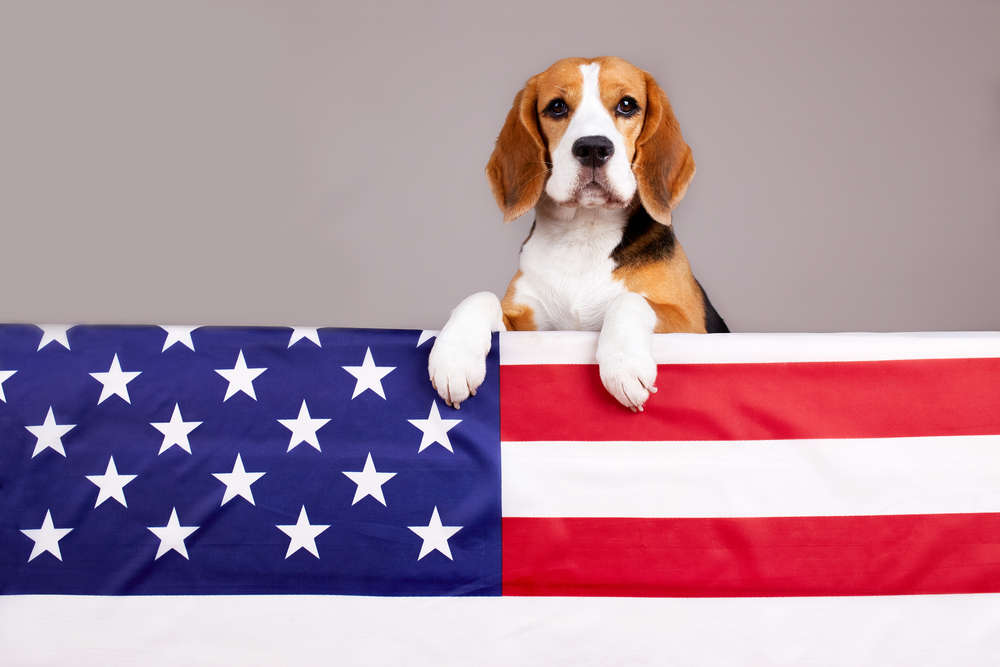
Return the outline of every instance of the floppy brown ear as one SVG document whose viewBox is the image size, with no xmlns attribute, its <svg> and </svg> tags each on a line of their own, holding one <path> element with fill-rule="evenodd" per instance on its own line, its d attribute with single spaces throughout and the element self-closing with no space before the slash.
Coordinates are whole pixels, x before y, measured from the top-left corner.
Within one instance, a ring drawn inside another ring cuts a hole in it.
<svg viewBox="0 0 1000 667">
<path fill-rule="evenodd" d="M 491 190 L 504 217 L 504 223 L 509 222 L 519 217 L 535 206 L 545 185 L 545 175 L 549 168 L 545 160 L 545 146 L 539 131 L 536 108 L 537 100 L 537 77 L 533 77 L 515 97 L 486 168 L 486 172 Z"/>
<path fill-rule="evenodd" d="M 695 174 L 695 164 L 691 150 L 682 138 L 679 126 L 666 95 L 647 72 L 646 76 L 647 96 L 647 109 L 643 128 L 636 145 L 637 149 L 634 161 L 637 187 L 641 203 L 653 219 L 668 226 L 671 221 L 671 211 L 679 204 Z"/>
</svg>

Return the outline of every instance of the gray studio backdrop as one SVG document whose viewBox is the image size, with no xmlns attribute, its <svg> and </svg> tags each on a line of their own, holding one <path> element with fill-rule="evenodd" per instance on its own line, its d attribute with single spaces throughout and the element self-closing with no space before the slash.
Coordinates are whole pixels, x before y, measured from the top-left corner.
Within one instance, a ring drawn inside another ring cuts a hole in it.
<svg viewBox="0 0 1000 667">
<path fill-rule="evenodd" d="M 525 80 L 560 57 L 616 54 L 652 72 L 668 92 L 699 171 L 675 218 L 675 228 L 700 280 L 734 331 L 959 330 L 1000 329 L 1000 3 L 995 0 L 766 2 L 736 1 L 411 3 L 91 0 L 54 2 L 5 0 L 0 12 L 0 321 L 302 325 L 439 328 L 460 299 L 478 290 L 504 291 L 532 214 L 504 227 L 482 172 L 512 99 Z"/>
</svg>

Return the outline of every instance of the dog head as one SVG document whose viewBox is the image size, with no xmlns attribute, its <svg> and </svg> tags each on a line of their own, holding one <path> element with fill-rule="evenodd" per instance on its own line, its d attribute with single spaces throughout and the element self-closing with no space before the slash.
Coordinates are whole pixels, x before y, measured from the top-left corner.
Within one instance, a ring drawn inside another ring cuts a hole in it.
<svg viewBox="0 0 1000 667">
<path fill-rule="evenodd" d="M 695 172 L 693 157 L 681 134 L 667 97 L 648 73 L 614 56 L 591 59 L 573 58 L 561 60 L 531 79 L 516 96 L 486 169 L 490 187 L 507 223 L 534 207 L 544 191 L 559 206 L 619 208 L 628 207 L 636 195 L 652 217 L 662 224 L 670 225 L 672 209 L 680 202 Z"/>
</svg>

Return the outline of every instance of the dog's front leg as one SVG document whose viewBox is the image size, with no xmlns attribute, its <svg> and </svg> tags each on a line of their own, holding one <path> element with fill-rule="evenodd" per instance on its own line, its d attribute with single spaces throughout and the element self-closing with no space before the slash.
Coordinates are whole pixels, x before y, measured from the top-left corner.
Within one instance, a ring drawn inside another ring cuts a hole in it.
<svg viewBox="0 0 1000 667">
<path fill-rule="evenodd" d="M 481 292 L 467 298 L 453 310 L 451 317 L 438 335 L 429 357 L 429 373 L 433 386 L 448 405 L 459 408 L 461 402 L 473 395 L 485 379 L 486 369 L 486 358 L 490 350 L 492 333 L 504 329 L 503 313 L 499 299 L 492 292 Z"/>
<path fill-rule="evenodd" d="M 629 292 L 618 297 L 613 301 L 605 316 L 598 343 L 597 356 L 602 382 L 608 391 L 620 402 L 633 411 L 641 411 L 650 394 L 656 392 L 654 385 L 657 373 L 657 367 L 651 352 L 652 336 L 657 320 L 656 315 L 645 298 L 637 294 Z"/>
</svg>

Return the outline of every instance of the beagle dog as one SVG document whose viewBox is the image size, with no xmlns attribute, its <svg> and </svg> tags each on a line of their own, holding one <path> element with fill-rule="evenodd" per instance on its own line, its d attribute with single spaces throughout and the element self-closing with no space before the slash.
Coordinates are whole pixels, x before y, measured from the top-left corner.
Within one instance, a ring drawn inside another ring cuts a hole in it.
<svg viewBox="0 0 1000 667">
<path fill-rule="evenodd" d="M 536 218 L 520 253 L 519 267 L 502 300 L 487 291 L 468 297 L 454 311 L 437 338 L 429 358 L 429 372 L 434 387 L 446 403 L 457 408 L 482 384 L 493 330 L 600 330 L 597 357 L 602 383 L 619 402 L 638 412 L 654 391 L 657 368 L 651 353 L 652 334 L 670 332 L 713 333 L 729 331 L 694 276 L 671 227 L 673 210 L 681 200 L 696 171 L 691 150 L 684 141 L 666 95 L 648 73 L 617 57 L 563 59 L 529 80 L 516 95 L 486 169 L 489 185 L 507 223 L 534 209 Z"/>
</svg>

